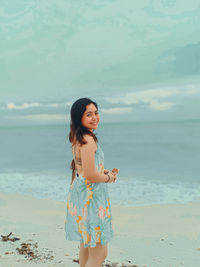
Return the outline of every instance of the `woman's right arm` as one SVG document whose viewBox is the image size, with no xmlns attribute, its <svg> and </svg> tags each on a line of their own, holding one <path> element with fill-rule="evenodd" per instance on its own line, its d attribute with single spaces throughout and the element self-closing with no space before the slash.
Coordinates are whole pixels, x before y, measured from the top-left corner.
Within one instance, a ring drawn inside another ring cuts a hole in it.
<svg viewBox="0 0 200 267">
<path fill-rule="evenodd" d="M 101 173 L 95 167 L 95 158 L 96 144 L 92 136 L 88 135 L 84 135 L 84 140 L 88 143 L 81 146 L 80 147 L 81 158 L 82 164 L 83 176 L 92 183 L 105 182 L 107 181 L 109 177 L 108 176 L 107 174 Z M 111 173 L 109 173 L 110 178 L 109 182 L 113 182 L 116 178 L 116 176 Z"/>
</svg>

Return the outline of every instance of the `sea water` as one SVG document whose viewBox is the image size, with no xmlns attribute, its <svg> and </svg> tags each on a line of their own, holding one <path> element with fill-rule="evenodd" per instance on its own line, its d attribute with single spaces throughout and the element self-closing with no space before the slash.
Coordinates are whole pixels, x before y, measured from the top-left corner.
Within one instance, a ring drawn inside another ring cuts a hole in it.
<svg viewBox="0 0 200 267">
<path fill-rule="evenodd" d="M 101 123 L 96 131 L 99 143 L 104 151 L 105 159 L 105 168 L 110 169 L 115 167 L 120 169 L 117 182 L 109 184 L 110 199 L 113 204 L 118 204 L 130 206 L 146 205 L 151 204 L 182 203 L 200 200 L 200 169 L 199 165 L 200 159 L 200 143 L 199 139 L 200 125 L 200 120 L 194 120 L 192 121 L 163 121 L 133 122 Z M 42 198 L 66 201 L 66 196 L 68 192 L 71 180 L 71 175 L 70 164 L 72 157 L 70 144 L 68 140 L 69 125 L 38 125 L 16 126 L 0 126 L 0 133 L 1 146 L 0 151 L 0 192 L 15 192 Z"/>
</svg>

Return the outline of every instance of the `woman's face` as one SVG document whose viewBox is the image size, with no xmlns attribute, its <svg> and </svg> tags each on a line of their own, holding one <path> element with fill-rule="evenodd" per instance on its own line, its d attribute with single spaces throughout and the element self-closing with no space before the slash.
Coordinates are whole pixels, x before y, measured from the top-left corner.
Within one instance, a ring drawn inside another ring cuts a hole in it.
<svg viewBox="0 0 200 267">
<path fill-rule="evenodd" d="M 100 120 L 99 114 L 97 109 L 95 105 L 91 103 L 92 104 L 87 105 L 86 108 L 86 109 L 82 117 L 81 121 L 83 126 L 90 130 L 91 131 L 95 130 L 98 126 L 98 124 Z"/>
</svg>

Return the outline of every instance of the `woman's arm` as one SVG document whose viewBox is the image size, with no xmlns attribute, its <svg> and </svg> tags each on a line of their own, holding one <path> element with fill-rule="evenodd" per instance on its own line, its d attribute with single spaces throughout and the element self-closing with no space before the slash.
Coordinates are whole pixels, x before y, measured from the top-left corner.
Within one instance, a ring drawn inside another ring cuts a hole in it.
<svg viewBox="0 0 200 267">
<path fill-rule="evenodd" d="M 81 146 L 80 147 L 81 159 L 82 163 L 83 175 L 86 179 L 93 183 L 104 182 L 106 182 L 108 179 L 108 175 L 103 173 L 100 173 L 95 166 L 95 152 L 97 148 L 96 144 L 92 136 L 88 135 L 84 135 L 84 140 L 88 143 Z M 109 174 L 110 178 L 111 176 L 111 181 L 114 180 L 114 176 L 113 178 L 112 175 Z"/>
</svg>

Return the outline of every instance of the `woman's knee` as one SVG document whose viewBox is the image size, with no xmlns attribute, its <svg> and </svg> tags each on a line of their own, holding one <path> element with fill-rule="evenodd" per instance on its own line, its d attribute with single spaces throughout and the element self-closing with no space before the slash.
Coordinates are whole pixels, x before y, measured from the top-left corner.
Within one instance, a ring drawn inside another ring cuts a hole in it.
<svg viewBox="0 0 200 267">
<path fill-rule="evenodd" d="M 97 260 L 98 261 L 103 262 L 106 258 L 108 254 L 108 252 L 107 245 L 101 245 L 101 243 L 97 243 L 96 245 L 97 246 L 93 248 L 89 248 L 89 256 Z"/>
</svg>

